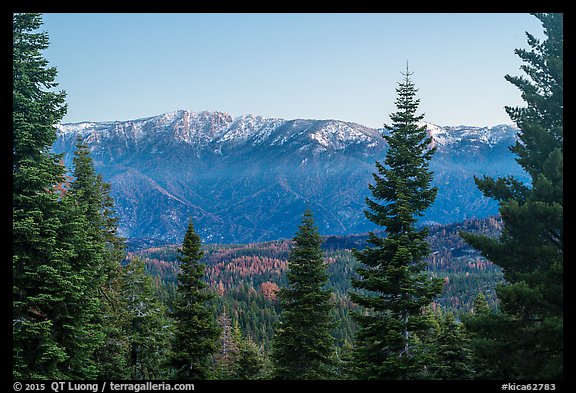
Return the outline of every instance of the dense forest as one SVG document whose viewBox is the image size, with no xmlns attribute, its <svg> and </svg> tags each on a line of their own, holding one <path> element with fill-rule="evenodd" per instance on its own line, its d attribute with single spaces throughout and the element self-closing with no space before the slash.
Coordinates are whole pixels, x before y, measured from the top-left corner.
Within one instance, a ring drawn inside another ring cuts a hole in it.
<svg viewBox="0 0 576 393">
<path fill-rule="evenodd" d="M 182 244 L 127 251 L 126 242 L 118 233 L 118 221 L 108 183 L 96 172 L 87 144 L 78 138 L 72 168 L 66 168 L 60 156 L 49 150 L 55 139 L 55 125 L 66 113 L 65 93 L 55 91 L 57 70 L 41 54 L 48 46 L 48 33 L 38 31 L 43 22 L 40 14 L 13 14 L 13 34 L 13 378 L 17 380 L 147 380 L 348 379 L 435 380 L 458 379 L 555 380 L 563 378 L 563 14 L 534 14 L 542 23 L 546 39 L 541 42 L 527 32 L 529 50 L 516 50 L 528 77 L 505 76 L 507 81 L 519 88 L 527 107 L 505 109 L 519 128 L 518 143 L 511 147 L 519 164 L 532 178 L 528 185 L 513 177 L 474 179 L 485 196 L 499 201 L 499 216 L 444 225 L 421 225 L 418 220 L 437 197 L 428 164 L 435 151 L 418 111 L 419 101 L 408 68 L 397 88 L 396 109 L 383 135 L 390 147 L 383 161 L 377 160 L 364 215 L 381 229 L 365 234 L 320 237 L 311 211 L 306 209 L 292 239 L 245 245 L 202 244 L 191 217 Z"/>
<path fill-rule="evenodd" d="M 204 244 L 202 262 L 205 266 L 205 281 L 218 295 L 214 301 L 219 312 L 225 308 L 231 313 L 232 320 L 237 320 L 243 334 L 251 338 L 268 351 L 280 309 L 276 296 L 279 289 L 288 285 L 286 276 L 288 255 L 293 243 L 291 239 L 263 243 L 232 245 Z M 440 309 L 454 313 L 457 319 L 472 310 L 475 298 L 482 292 L 493 311 L 498 310 L 495 286 L 503 281 L 502 269 L 484 258 L 460 237 L 459 231 L 481 233 L 494 237 L 499 235 L 502 223 L 498 216 L 485 219 L 471 219 L 464 222 L 431 227 L 428 238 L 432 251 L 426 261 L 428 274 L 432 277 L 440 277 L 444 282 L 442 293 L 430 305 L 433 310 Z M 329 277 L 328 286 L 334 294 L 338 325 L 333 332 L 340 345 L 353 340 L 355 328 L 349 311 L 353 306 L 347 294 L 351 288 L 350 280 L 355 274 L 359 262 L 352 256 L 352 248 L 361 249 L 365 247 L 367 235 L 352 235 L 348 236 L 329 236 L 323 238 L 322 247 Z M 127 261 L 138 259 L 142 261 L 153 278 L 158 295 L 168 306 L 175 293 L 179 268 L 177 258 L 179 245 L 167 245 L 128 252 Z"/>
</svg>

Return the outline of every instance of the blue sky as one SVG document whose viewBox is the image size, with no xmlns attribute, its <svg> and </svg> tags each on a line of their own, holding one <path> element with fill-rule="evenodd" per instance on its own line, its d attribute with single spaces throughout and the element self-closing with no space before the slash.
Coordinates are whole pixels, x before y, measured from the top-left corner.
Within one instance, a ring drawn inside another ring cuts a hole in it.
<svg viewBox="0 0 576 393">
<path fill-rule="evenodd" d="M 302 118 L 333 119 L 356 122 L 371 127 L 382 127 L 395 109 L 396 88 L 408 61 L 421 104 L 419 113 L 425 113 L 425 120 L 440 125 L 473 125 L 486 126 L 511 123 L 503 106 L 524 106 L 519 90 L 504 79 L 505 74 L 522 75 L 520 59 L 514 53 L 515 48 L 528 48 L 525 31 L 544 39 L 541 23 L 533 16 L 525 13 L 312 13 L 198 14 L 142 13 L 100 14 L 48 13 L 43 16 L 44 24 L 41 29 L 48 32 L 51 45 L 43 54 L 58 71 L 59 89 L 67 91 L 68 113 L 62 122 L 126 120 L 152 116 L 181 109 L 196 111 L 223 111 L 235 116 L 250 114 L 288 119 Z"/>
</svg>

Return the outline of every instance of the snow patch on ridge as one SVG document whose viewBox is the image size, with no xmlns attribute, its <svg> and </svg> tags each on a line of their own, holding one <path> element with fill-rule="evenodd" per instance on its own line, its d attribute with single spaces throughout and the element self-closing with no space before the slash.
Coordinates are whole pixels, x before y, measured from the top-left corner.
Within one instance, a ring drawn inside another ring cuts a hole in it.
<svg viewBox="0 0 576 393">
<path fill-rule="evenodd" d="M 130 144 L 138 148 L 144 147 L 149 143 L 151 152 L 158 153 L 163 151 L 152 146 L 161 142 L 183 143 L 201 149 L 210 145 L 210 150 L 215 153 L 221 153 L 223 146 L 258 145 L 282 146 L 290 141 L 304 137 L 321 150 L 343 150 L 352 145 L 364 145 L 369 148 L 381 143 L 381 132 L 390 132 L 386 130 L 377 130 L 353 123 L 334 120 L 286 120 L 275 118 L 266 118 L 249 114 L 233 118 L 229 114 L 222 112 L 196 112 L 185 110 L 179 110 L 156 116 L 126 121 L 69 123 L 56 125 L 58 135 L 66 140 L 78 134 L 83 136 L 90 142 L 99 142 L 107 139 L 115 143 Z M 433 140 L 433 146 L 441 148 L 465 141 L 493 146 L 503 139 L 512 137 L 516 128 L 512 126 L 502 125 L 491 127 L 461 126 L 440 126 L 426 122 L 420 122 L 419 126 L 426 126 L 429 135 Z"/>
</svg>

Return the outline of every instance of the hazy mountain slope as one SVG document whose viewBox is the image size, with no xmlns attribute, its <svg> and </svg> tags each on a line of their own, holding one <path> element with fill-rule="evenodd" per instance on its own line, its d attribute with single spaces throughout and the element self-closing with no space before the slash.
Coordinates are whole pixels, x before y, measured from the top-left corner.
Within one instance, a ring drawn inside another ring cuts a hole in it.
<svg viewBox="0 0 576 393">
<path fill-rule="evenodd" d="M 181 242 L 189 216 L 193 217 L 197 230 L 205 242 L 250 242 L 292 237 L 300 221 L 303 210 L 308 206 L 314 210 L 317 223 L 322 234 L 342 234 L 363 232 L 374 228 L 365 218 L 363 212 L 375 161 L 384 159 L 387 146 L 380 132 L 358 124 L 332 120 L 293 120 L 271 119 L 250 115 L 234 118 L 224 113 L 179 111 L 134 121 L 66 124 L 58 125 L 58 138 L 54 146 L 55 152 L 66 152 L 66 163 L 70 165 L 76 137 L 80 134 L 88 143 L 98 171 L 111 183 L 121 221 L 120 227 L 123 235 L 132 238 L 153 238 L 171 242 Z M 523 175 L 508 148 L 514 141 L 516 130 L 508 125 L 489 128 L 471 127 L 441 127 L 428 124 L 437 150 L 431 165 L 439 192 L 436 202 L 422 220 L 444 223 L 459 221 L 467 217 L 484 217 L 498 212 L 496 202 L 484 198 L 473 183 L 473 175 Z"/>
</svg>

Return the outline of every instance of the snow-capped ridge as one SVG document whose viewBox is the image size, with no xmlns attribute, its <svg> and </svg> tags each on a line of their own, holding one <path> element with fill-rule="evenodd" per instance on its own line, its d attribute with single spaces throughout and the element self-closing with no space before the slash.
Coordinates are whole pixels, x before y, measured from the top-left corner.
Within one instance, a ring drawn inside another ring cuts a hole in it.
<svg viewBox="0 0 576 393">
<path fill-rule="evenodd" d="M 385 158 L 387 146 L 381 130 L 346 121 L 303 119 L 285 120 L 252 115 L 232 116 L 224 112 L 180 110 L 148 118 L 110 122 L 86 122 L 58 125 L 58 136 L 53 148 L 54 153 L 62 153 L 67 168 L 72 168 L 77 132 L 90 147 L 95 167 L 110 184 L 120 221 L 119 231 L 129 238 L 154 238 L 180 243 L 190 216 L 204 239 L 229 243 L 259 241 L 291 237 L 305 206 L 314 208 L 321 233 L 339 234 L 366 232 L 373 229 L 363 213 L 364 202 L 369 195 L 367 184 L 373 181 L 374 163 Z M 473 174 L 496 176 L 511 174 L 529 182 L 509 150 L 515 129 L 508 127 L 490 127 L 442 126 L 430 124 L 426 126 L 438 147 L 430 162 L 438 192 L 437 200 L 423 219 L 427 222 L 451 222 L 474 216 L 497 213 L 497 203 L 489 205 L 474 183 Z"/>
<path fill-rule="evenodd" d="M 441 147 L 460 143 L 464 141 L 474 143 L 480 143 L 492 146 L 509 139 L 511 140 L 515 138 L 518 130 L 516 126 L 503 124 L 490 127 L 484 126 L 468 126 L 464 125 L 454 126 L 439 126 L 435 124 L 427 122 L 418 122 L 419 126 L 426 126 L 428 135 L 432 137 L 434 146 Z"/>
<path fill-rule="evenodd" d="M 359 124 L 337 120 L 324 120 L 302 119 L 288 120 L 277 118 L 268 118 L 251 114 L 247 114 L 234 117 L 225 112 L 195 111 L 181 109 L 155 116 L 126 121 L 86 122 L 57 124 L 57 133 L 66 138 L 79 134 L 92 141 L 109 140 L 114 143 L 144 147 L 148 144 L 153 145 L 169 143 L 188 145 L 198 150 L 206 148 L 215 153 L 220 153 L 226 145 L 231 148 L 247 145 L 256 146 L 260 145 L 281 146 L 296 139 L 316 146 L 315 150 L 321 151 L 332 150 L 342 150 L 354 145 L 364 145 L 368 148 L 384 143 L 381 134 L 387 130 L 370 128 Z M 507 138 L 513 138 L 516 134 L 512 126 L 502 125 L 491 127 L 465 126 L 441 126 L 428 122 L 420 122 L 418 126 L 425 126 L 433 141 L 433 146 L 440 148 L 464 141 L 486 144 L 492 146 Z M 153 152 L 161 152 L 165 150 L 154 145 Z"/>
</svg>

